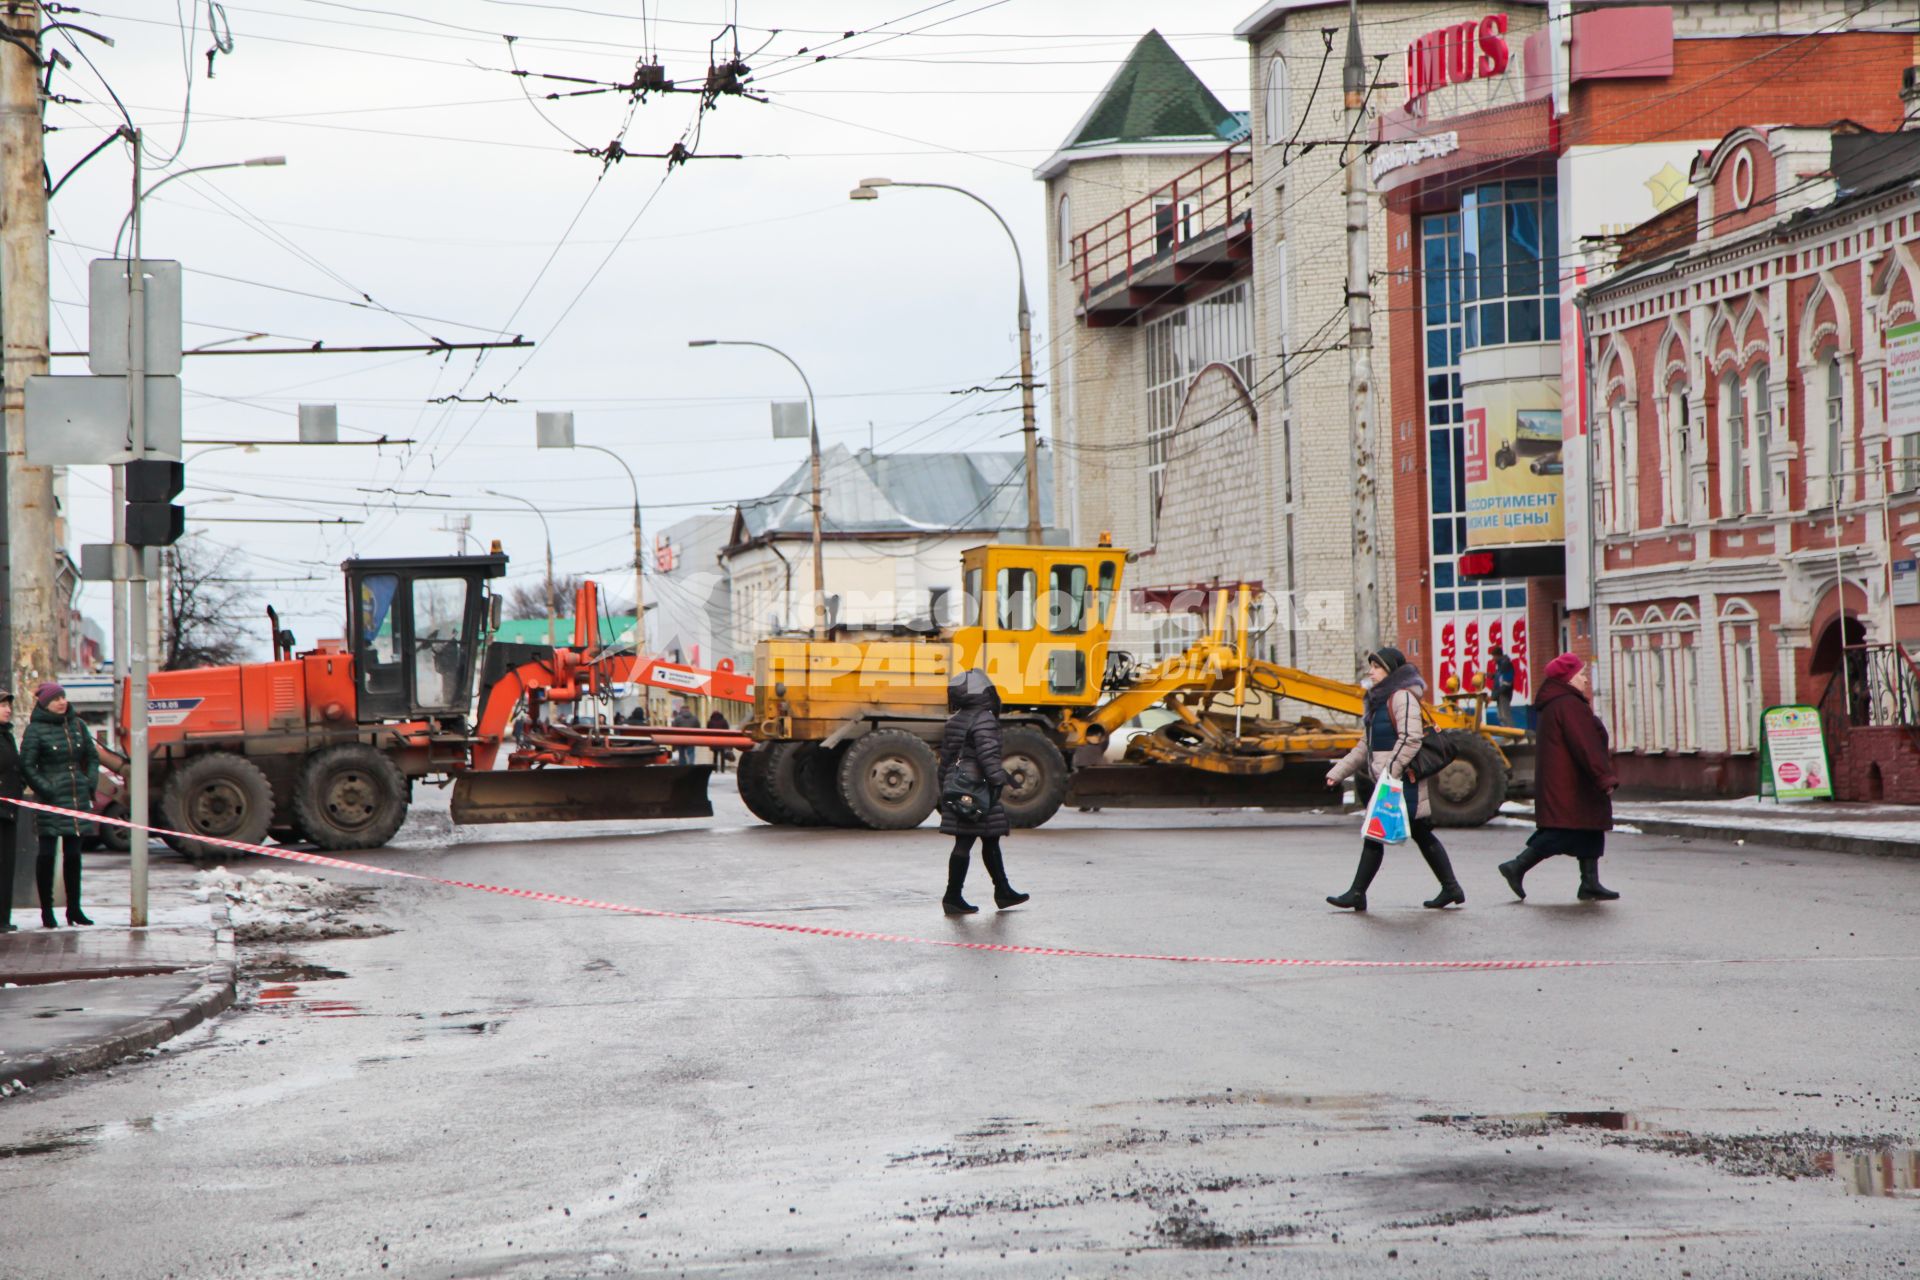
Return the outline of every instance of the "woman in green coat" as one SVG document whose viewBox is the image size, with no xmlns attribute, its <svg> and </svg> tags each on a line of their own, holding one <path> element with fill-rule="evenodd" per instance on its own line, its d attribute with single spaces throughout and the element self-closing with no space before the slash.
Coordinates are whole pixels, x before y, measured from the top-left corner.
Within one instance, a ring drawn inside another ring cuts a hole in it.
<svg viewBox="0 0 1920 1280">
<path fill-rule="evenodd" d="M 34 711 L 20 748 L 21 768 L 38 799 L 43 803 L 91 813 L 98 780 L 100 755 L 83 721 L 72 711 L 63 688 L 50 680 L 37 688 Z M 87 825 L 81 819 L 42 811 L 37 816 L 39 840 L 36 874 L 43 927 L 57 928 L 52 908 L 54 860 L 63 840 L 67 923 L 87 926 L 93 922 L 81 911 L 81 837 Z"/>
</svg>

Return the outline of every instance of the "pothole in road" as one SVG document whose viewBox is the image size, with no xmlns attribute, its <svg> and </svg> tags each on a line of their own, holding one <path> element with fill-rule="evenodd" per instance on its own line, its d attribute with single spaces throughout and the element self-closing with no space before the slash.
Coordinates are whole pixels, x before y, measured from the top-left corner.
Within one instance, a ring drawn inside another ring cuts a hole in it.
<svg viewBox="0 0 1920 1280">
<path fill-rule="evenodd" d="M 1421 1121 L 1464 1129 L 1489 1139 L 1539 1136 L 1566 1130 L 1599 1130 L 1604 1143 L 1644 1151 L 1700 1159 L 1736 1177 L 1780 1177 L 1787 1180 L 1823 1178 L 1836 1180 L 1844 1192 L 1855 1195 L 1920 1198 L 1920 1151 L 1906 1134 L 1849 1135 L 1803 1131 L 1775 1134 L 1713 1135 L 1668 1128 L 1625 1110 L 1559 1111 L 1505 1115 L 1424 1115 Z"/>
<path fill-rule="evenodd" d="M 268 984 L 309 982 L 340 979 L 348 976 L 345 972 L 322 965 L 303 961 L 293 955 L 275 954 L 249 960 L 243 965 L 242 976 Z"/>
</svg>

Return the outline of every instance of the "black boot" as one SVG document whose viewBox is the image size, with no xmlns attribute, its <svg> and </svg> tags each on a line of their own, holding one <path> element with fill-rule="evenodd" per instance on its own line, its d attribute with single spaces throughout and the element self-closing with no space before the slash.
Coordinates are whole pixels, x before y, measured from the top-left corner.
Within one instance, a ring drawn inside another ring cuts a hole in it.
<svg viewBox="0 0 1920 1280">
<path fill-rule="evenodd" d="M 58 927 L 53 910 L 53 852 L 43 850 L 37 855 L 35 863 L 35 879 L 40 904 L 41 922 L 44 928 L 52 929 Z"/>
<path fill-rule="evenodd" d="M 1582 857 L 1578 859 L 1580 867 L 1580 884 L 1577 895 L 1578 899 L 1584 901 L 1607 901 L 1619 899 L 1620 894 L 1603 886 L 1598 879 L 1598 857 Z"/>
<path fill-rule="evenodd" d="M 982 843 L 982 857 L 994 885 L 994 899 L 997 909 L 1005 909 L 1022 904 L 1030 899 L 1030 895 L 1015 890 L 1008 881 L 997 837 L 986 837 Z"/>
<path fill-rule="evenodd" d="M 1364 844 L 1351 888 L 1346 893 L 1327 897 L 1326 901 L 1332 906 L 1363 912 L 1367 910 L 1366 892 L 1382 863 L 1385 849 L 1378 841 L 1368 840 Z"/>
<path fill-rule="evenodd" d="M 1533 867 L 1545 859 L 1528 848 L 1514 859 L 1499 865 L 1498 869 L 1517 898 L 1524 901 L 1526 897 L 1523 885 L 1524 876 Z"/>
<path fill-rule="evenodd" d="M 1466 897 L 1454 874 L 1447 851 L 1433 831 L 1431 823 L 1423 820 L 1415 822 L 1412 831 L 1413 837 L 1430 869 L 1440 883 L 1440 894 L 1424 902 L 1425 907 L 1435 909 L 1465 904 Z"/>
<path fill-rule="evenodd" d="M 948 883 L 942 901 L 944 915 L 953 916 L 978 913 L 978 908 L 966 902 L 962 896 L 964 883 L 969 867 L 969 853 L 972 843 L 971 837 L 957 837 L 954 848 L 950 854 Z"/>
<path fill-rule="evenodd" d="M 88 926 L 93 923 L 83 912 L 80 905 L 81 897 L 82 866 L 78 838 L 67 842 L 65 856 L 63 860 L 63 874 L 66 890 L 66 918 L 69 925 Z"/>
</svg>

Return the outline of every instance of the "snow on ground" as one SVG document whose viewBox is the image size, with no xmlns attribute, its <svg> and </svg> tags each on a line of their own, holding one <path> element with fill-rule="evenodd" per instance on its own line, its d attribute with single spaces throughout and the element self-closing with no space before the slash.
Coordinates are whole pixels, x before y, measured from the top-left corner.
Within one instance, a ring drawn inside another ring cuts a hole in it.
<svg viewBox="0 0 1920 1280">
<path fill-rule="evenodd" d="M 319 879 L 262 869 L 246 875 L 218 867 L 194 876 L 194 896 L 201 901 L 226 900 L 237 940 L 242 943 L 378 936 L 392 930 L 349 917 L 352 911 L 366 901 L 370 889 L 337 885 Z"/>
</svg>

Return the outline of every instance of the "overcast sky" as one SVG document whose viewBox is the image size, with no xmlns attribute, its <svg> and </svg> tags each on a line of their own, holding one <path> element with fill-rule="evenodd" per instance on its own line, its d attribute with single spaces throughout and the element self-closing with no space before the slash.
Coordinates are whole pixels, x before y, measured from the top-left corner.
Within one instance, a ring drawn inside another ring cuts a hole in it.
<svg viewBox="0 0 1920 1280">
<path fill-rule="evenodd" d="M 533 512 L 483 491 L 511 492 L 545 508 L 559 568 L 592 573 L 622 597 L 630 558 L 629 483 L 605 456 L 535 450 L 534 411 L 573 409 L 579 439 L 616 450 L 637 473 L 648 531 L 772 488 L 805 456 L 802 442 L 769 439 L 767 400 L 799 396 L 792 371 L 764 351 L 686 349 L 694 337 L 756 338 L 785 348 L 806 368 L 819 397 L 823 439 L 890 450 L 1017 448 L 1017 397 L 957 397 L 949 391 L 1004 381 L 1017 364 L 1012 256 L 993 220 L 957 195 L 901 191 L 858 205 L 846 193 L 866 175 L 962 184 L 995 204 L 1020 236 L 1037 307 L 1045 300 L 1042 195 L 1030 172 L 1063 138 L 1140 34 L 1156 23 L 1229 107 L 1247 105 L 1244 46 L 1227 35 L 1254 0 L 1150 4 L 1127 0 L 650 1 L 547 0 L 227 0 L 233 48 L 208 67 L 208 4 L 195 0 L 92 0 L 73 19 L 114 38 L 113 49 L 79 37 L 97 73 L 61 42 L 76 68 L 56 73 L 47 149 L 56 180 L 119 120 L 102 76 L 146 135 L 149 187 L 167 170 L 280 154 L 289 164 L 184 177 L 146 203 L 145 255 L 183 262 L 187 346 L 377 345 L 524 334 L 537 348 L 475 356 L 326 355 L 188 358 L 184 374 L 188 439 L 295 439 L 298 403 L 337 403 L 345 439 L 412 439 L 406 447 L 188 449 L 189 527 L 237 547 L 304 645 L 342 631 L 338 561 L 352 555 L 448 554 L 457 542 L 441 525 L 471 510 L 475 538 L 503 540 L 518 578 L 538 578 L 544 535 Z M 86 261 L 108 253 L 131 190 L 128 148 L 112 146 L 70 180 L 52 203 L 53 349 L 84 349 Z M 681 165 L 633 157 L 605 169 L 575 145 L 662 153 L 688 134 L 697 96 L 543 98 L 583 84 L 511 75 L 512 68 L 619 84 L 649 49 L 674 81 L 697 84 L 736 9 L 741 47 L 770 103 L 727 97 L 701 121 L 697 153 L 744 155 Z M 73 543 L 110 540 L 105 468 L 74 468 L 68 489 Z M 229 523 L 239 517 L 361 520 L 345 526 Z M 86 587 L 83 607 L 104 629 L 109 613 L 104 587 Z M 83 374 L 83 361 L 60 359 L 55 373 Z M 431 403 L 450 395 L 515 403 Z"/>
</svg>

